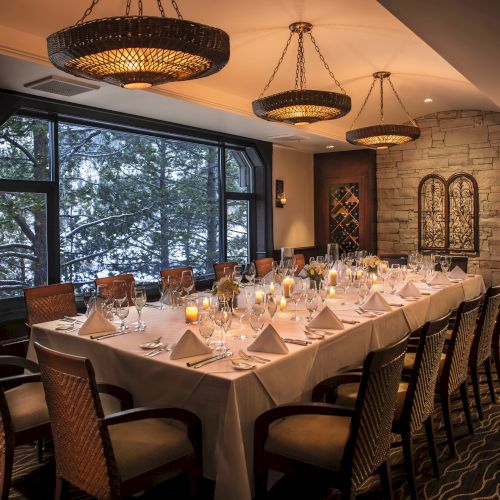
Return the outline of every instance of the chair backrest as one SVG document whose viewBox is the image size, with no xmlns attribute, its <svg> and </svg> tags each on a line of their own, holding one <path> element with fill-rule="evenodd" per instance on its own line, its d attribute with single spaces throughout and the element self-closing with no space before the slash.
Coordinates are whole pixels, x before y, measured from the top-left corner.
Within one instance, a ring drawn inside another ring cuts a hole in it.
<svg viewBox="0 0 500 500">
<path fill-rule="evenodd" d="M 167 278 L 174 277 L 178 279 L 180 281 L 181 280 L 183 271 L 191 271 L 192 274 L 193 272 L 193 268 L 191 267 L 177 267 L 179 268 L 166 269 L 160 270 L 160 274 L 162 278 Z M 195 285 L 191 291 L 191 293 L 195 291 L 196 290 L 196 286 Z"/>
<path fill-rule="evenodd" d="M 356 489 L 386 460 L 390 444 L 392 422 L 394 414 L 397 393 L 401 375 L 408 336 L 398 342 L 382 349 L 370 352 L 366 358 L 363 367 L 363 372 L 355 405 L 355 413 L 351 421 L 351 431 L 342 462 L 341 474 L 346 478 L 350 476 L 352 490 Z"/>
<path fill-rule="evenodd" d="M 271 257 L 267 257 L 263 258 L 255 259 L 255 263 L 256 271 L 257 278 L 264 278 L 268 273 L 272 271 L 272 268 L 274 259 Z"/>
<path fill-rule="evenodd" d="M 441 393 L 450 395 L 457 390 L 462 383 L 466 381 L 468 373 L 468 368 L 469 356 L 480 305 L 481 297 L 476 297 L 478 298 L 462 302 L 457 311 L 457 315 L 449 344 L 447 348 L 446 356 L 438 385 Z"/>
<path fill-rule="evenodd" d="M 496 321 L 499 314 L 500 302 L 500 285 L 488 288 L 483 305 L 472 343 L 471 352 L 469 360 L 471 366 L 479 367 L 487 359 L 491 356 L 491 351 L 493 335 Z"/>
<path fill-rule="evenodd" d="M 119 498 L 120 488 L 120 480 L 110 437 L 107 429 L 103 422 L 104 416 L 95 381 L 94 371 L 88 359 L 58 352 L 35 343 L 51 423 L 56 461 L 56 474 L 87 493 L 98 498 Z"/>
<path fill-rule="evenodd" d="M 301 272 L 305 265 L 305 258 L 304 254 L 300 253 L 294 255 L 296 261 L 297 267 L 295 274 L 297 275 Z"/>
<path fill-rule="evenodd" d="M 74 287 L 72 283 L 64 283 L 28 288 L 23 290 L 27 317 L 27 324 L 30 326 L 37 323 L 56 320 L 68 316 L 76 316 L 77 310 L 74 291 Z"/>
<path fill-rule="evenodd" d="M 113 276 L 98 278 L 95 279 L 95 283 L 96 287 L 99 285 L 106 285 L 112 287 L 113 282 L 121 280 L 125 281 L 127 285 L 127 294 L 128 300 L 130 305 L 132 305 L 132 286 L 135 282 L 133 274 L 122 274 Z"/>
<path fill-rule="evenodd" d="M 432 414 L 434 406 L 435 390 L 440 362 L 450 318 L 450 314 L 439 319 L 427 322 L 423 327 L 419 337 L 419 342 L 412 371 L 400 420 L 401 424 L 409 426 L 411 436 L 421 428 L 426 419 Z"/>
<path fill-rule="evenodd" d="M 224 269 L 227 267 L 231 268 L 231 272 L 234 268 L 234 267 L 238 265 L 238 262 L 234 262 L 230 261 L 231 262 L 215 263 L 213 265 L 215 277 L 216 280 L 220 280 L 224 275 Z"/>
</svg>

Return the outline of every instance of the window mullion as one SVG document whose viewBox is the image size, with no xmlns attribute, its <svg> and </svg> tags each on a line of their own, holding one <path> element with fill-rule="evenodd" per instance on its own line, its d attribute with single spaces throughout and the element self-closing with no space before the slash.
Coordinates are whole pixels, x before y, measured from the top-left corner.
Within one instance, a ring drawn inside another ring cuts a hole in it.
<svg viewBox="0 0 500 500">
<path fill-rule="evenodd" d="M 220 216 L 219 218 L 220 222 L 219 227 L 219 255 L 221 263 L 227 259 L 227 217 L 226 194 L 225 158 L 225 143 L 219 143 L 218 151 L 219 169 L 219 187 L 220 199 L 219 212 Z"/>
</svg>

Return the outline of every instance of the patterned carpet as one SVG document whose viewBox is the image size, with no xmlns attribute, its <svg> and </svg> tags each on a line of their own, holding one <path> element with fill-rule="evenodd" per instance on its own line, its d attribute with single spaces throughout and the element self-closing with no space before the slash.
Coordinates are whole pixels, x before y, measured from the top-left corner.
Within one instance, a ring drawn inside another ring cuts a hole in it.
<svg viewBox="0 0 500 500">
<path fill-rule="evenodd" d="M 415 458 L 419 499 L 459 500 L 500 499 L 500 385 L 495 378 L 497 393 L 497 404 L 491 404 L 490 396 L 486 392 L 486 384 L 482 383 L 484 420 L 479 423 L 473 401 L 471 388 L 470 396 L 475 434 L 470 437 L 467 432 L 460 401 L 455 401 L 453 415 L 458 457 L 454 459 L 450 457 L 440 413 L 436 410 L 438 453 L 442 476 L 440 480 L 434 478 L 424 435 L 417 435 Z M 54 479 L 54 460 L 52 450 L 46 450 L 42 464 L 38 464 L 34 447 L 25 446 L 17 448 L 13 481 L 9 498 L 22 499 L 46 499 L 53 498 Z M 340 497 L 328 484 L 309 479 L 286 476 L 276 483 L 267 496 L 271 500 L 334 500 Z M 184 478 L 178 478 L 156 488 L 141 496 L 144 499 L 169 498 L 179 500 L 183 499 L 186 485 Z M 393 486 L 396 500 L 409 498 L 402 464 L 402 454 L 397 447 L 392 453 Z M 369 500 L 382 498 L 377 479 L 370 479 L 360 493 L 359 498 Z M 213 482 L 207 481 L 203 485 L 202 500 L 209 500 L 213 495 Z M 88 497 L 72 489 L 70 493 L 70 499 L 84 499 Z"/>
</svg>

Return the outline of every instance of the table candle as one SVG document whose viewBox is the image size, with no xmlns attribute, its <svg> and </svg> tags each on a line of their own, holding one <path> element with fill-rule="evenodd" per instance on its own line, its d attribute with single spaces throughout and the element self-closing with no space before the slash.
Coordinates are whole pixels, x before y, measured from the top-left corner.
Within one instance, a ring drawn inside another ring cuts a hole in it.
<svg viewBox="0 0 500 500">
<path fill-rule="evenodd" d="M 185 311 L 185 317 L 186 323 L 193 323 L 197 322 L 198 318 L 198 307 L 195 305 L 189 305 L 191 306 L 186 306 Z"/>
<path fill-rule="evenodd" d="M 357 270 L 357 279 L 361 279 L 363 276 L 363 271 L 361 270 Z"/>
<path fill-rule="evenodd" d="M 206 310 L 209 308 L 210 303 L 208 298 L 206 296 L 203 300 L 203 309 Z"/>
<path fill-rule="evenodd" d="M 255 294 L 255 303 L 258 304 L 262 304 L 264 301 L 264 292 L 260 291 L 256 291 Z"/>
<path fill-rule="evenodd" d="M 275 292 L 275 284 L 272 282 L 271 281 L 269 289 L 269 293 L 274 294 Z"/>
<path fill-rule="evenodd" d="M 335 296 L 335 292 L 336 294 L 335 288 L 332 286 L 330 286 L 329 289 L 329 298 L 334 298 Z"/>
<path fill-rule="evenodd" d="M 329 282 L 330 286 L 336 286 L 337 284 L 337 270 L 333 269 L 332 268 L 329 272 Z"/>
<path fill-rule="evenodd" d="M 291 290 L 291 289 L 294 284 L 294 282 L 293 278 L 288 277 L 283 280 L 283 292 L 284 298 L 290 298 Z"/>
<path fill-rule="evenodd" d="M 281 297 L 279 304 L 280 310 L 281 311 L 287 310 L 286 309 L 287 305 L 287 301 L 286 301 L 285 297 Z"/>
<path fill-rule="evenodd" d="M 374 273 L 372 273 L 371 278 L 373 283 L 376 283 L 377 281 L 377 275 Z"/>
</svg>

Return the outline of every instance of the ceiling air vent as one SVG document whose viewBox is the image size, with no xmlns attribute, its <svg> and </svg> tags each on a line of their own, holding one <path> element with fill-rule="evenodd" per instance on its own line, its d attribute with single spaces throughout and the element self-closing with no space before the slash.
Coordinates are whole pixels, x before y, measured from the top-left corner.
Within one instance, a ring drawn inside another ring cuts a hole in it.
<svg viewBox="0 0 500 500">
<path fill-rule="evenodd" d="M 305 138 L 297 135 L 284 135 L 280 136 L 271 136 L 266 139 L 275 142 L 284 142 L 288 143 L 295 142 L 300 142 L 305 140 Z"/>
<path fill-rule="evenodd" d="M 25 84 L 24 87 L 36 90 L 50 93 L 69 97 L 99 89 L 99 86 L 70 79 L 54 76 L 50 76 Z"/>
</svg>

